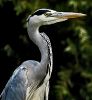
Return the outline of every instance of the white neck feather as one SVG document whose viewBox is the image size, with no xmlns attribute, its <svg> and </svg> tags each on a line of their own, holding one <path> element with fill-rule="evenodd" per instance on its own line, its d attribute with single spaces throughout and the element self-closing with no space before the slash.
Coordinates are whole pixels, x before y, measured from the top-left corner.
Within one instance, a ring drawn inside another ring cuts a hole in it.
<svg viewBox="0 0 92 100">
<path fill-rule="evenodd" d="M 42 65 L 47 64 L 48 64 L 48 48 L 47 43 L 40 34 L 39 31 L 39 27 L 41 26 L 33 25 L 32 23 L 32 26 L 29 22 L 28 24 L 28 33 L 30 38 L 38 47 L 41 53 L 41 61 L 40 62 Z"/>
</svg>

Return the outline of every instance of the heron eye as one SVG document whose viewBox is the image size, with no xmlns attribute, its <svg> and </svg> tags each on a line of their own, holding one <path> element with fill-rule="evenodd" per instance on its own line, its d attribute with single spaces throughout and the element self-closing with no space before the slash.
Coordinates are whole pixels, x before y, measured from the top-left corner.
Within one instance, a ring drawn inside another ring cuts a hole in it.
<svg viewBox="0 0 92 100">
<path fill-rule="evenodd" d="M 51 13 L 44 13 L 45 16 L 48 17 L 52 15 Z"/>
</svg>

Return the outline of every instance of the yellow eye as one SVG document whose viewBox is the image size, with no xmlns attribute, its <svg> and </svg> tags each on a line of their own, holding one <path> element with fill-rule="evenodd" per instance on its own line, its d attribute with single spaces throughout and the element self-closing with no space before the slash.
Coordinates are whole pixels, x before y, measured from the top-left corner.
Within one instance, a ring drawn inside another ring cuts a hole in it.
<svg viewBox="0 0 92 100">
<path fill-rule="evenodd" d="M 51 13 L 44 13 L 45 16 L 48 17 L 52 15 Z"/>
</svg>

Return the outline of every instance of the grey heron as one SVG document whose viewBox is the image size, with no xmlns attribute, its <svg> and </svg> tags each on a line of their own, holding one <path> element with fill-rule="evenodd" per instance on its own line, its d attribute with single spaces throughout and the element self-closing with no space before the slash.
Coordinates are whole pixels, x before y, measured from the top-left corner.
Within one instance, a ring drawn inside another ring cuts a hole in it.
<svg viewBox="0 0 92 100">
<path fill-rule="evenodd" d="M 52 24 L 59 22 L 61 22 L 67 20 L 71 18 L 75 18 L 84 16 L 86 15 L 81 13 L 65 12 L 58 12 L 54 10 L 48 9 L 40 9 L 36 11 L 31 15 L 30 14 L 27 20 L 27 29 L 29 37 L 38 47 L 41 53 L 41 58 L 40 62 L 33 60 L 28 60 L 24 62 L 16 69 L 15 70 L 7 83 L 0 96 L 1 98 L 1 100 L 48 100 L 49 90 L 49 80 L 51 76 L 53 65 L 53 56 L 51 44 L 49 37 L 44 33 L 42 31 L 40 34 L 39 29 L 39 27 L 43 25 L 47 25 Z"/>
</svg>

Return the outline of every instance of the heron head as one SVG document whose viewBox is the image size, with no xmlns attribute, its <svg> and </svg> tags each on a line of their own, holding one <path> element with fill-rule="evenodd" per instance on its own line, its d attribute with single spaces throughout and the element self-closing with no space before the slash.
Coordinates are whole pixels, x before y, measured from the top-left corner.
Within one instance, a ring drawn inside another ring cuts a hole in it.
<svg viewBox="0 0 92 100">
<path fill-rule="evenodd" d="M 74 18 L 86 16 L 86 15 L 81 13 L 67 12 L 58 12 L 54 10 L 48 9 L 40 9 L 36 11 L 31 15 L 29 15 L 28 19 L 27 19 L 30 23 L 40 25 L 40 26 L 43 25 L 53 24 L 59 22 L 61 22 L 67 20 L 71 18 Z"/>
</svg>

